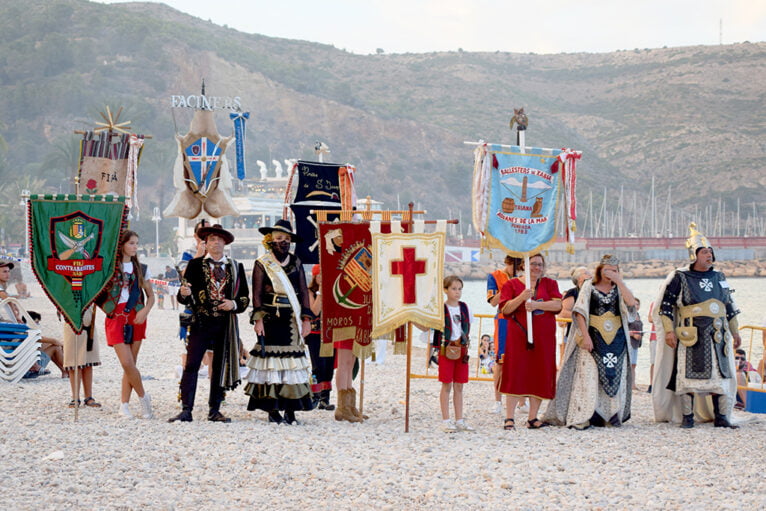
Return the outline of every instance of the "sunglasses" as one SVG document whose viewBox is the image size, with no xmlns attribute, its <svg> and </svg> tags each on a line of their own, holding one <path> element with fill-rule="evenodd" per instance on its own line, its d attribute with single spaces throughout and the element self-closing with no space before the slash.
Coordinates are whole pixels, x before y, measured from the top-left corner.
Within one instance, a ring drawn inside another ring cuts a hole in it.
<svg viewBox="0 0 766 511">
<path fill-rule="evenodd" d="M 740 356 L 735 356 L 735 360 L 745 360 L 745 358 Z"/>
</svg>

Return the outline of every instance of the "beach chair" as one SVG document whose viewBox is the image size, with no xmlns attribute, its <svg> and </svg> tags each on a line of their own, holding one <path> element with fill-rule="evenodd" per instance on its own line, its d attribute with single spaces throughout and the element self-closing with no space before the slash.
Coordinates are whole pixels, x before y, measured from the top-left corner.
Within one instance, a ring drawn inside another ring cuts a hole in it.
<svg viewBox="0 0 766 511">
<path fill-rule="evenodd" d="M 41 333 L 39 329 L 29 328 L 35 323 L 16 298 L 8 298 L 0 302 L 0 351 L 0 379 L 17 384 L 39 359 L 39 352 Z M 12 303 L 27 321 L 27 324 L 15 322 L 16 318 L 9 310 Z"/>
</svg>

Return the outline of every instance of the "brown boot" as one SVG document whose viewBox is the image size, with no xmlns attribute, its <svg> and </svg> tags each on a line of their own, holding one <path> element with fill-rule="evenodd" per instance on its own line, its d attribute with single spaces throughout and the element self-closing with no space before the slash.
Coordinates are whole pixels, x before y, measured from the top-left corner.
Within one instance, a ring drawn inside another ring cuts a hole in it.
<svg viewBox="0 0 766 511">
<path fill-rule="evenodd" d="M 360 413 L 356 406 L 356 392 L 353 387 L 347 390 L 349 397 L 347 397 L 348 401 L 348 406 L 352 414 L 360 420 L 360 421 L 369 419 L 369 417 Z"/>
<path fill-rule="evenodd" d="M 349 398 L 350 394 L 349 390 L 340 390 L 337 392 L 338 396 L 338 402 L 337 407 L 335 410 L 335 419 L 338 421 L 361 422 L 362 420 L 356 417 L 351 411 L 348 406 Z"/>
<path fill-rule="evenodd" d="M 342 389 L 338 389 L 336 393 L 337 397 L 337 403 L 334 415 L 336 421 L 343 421 L 345 412 L 345 399 L 346 391 Z"/>
</svg>

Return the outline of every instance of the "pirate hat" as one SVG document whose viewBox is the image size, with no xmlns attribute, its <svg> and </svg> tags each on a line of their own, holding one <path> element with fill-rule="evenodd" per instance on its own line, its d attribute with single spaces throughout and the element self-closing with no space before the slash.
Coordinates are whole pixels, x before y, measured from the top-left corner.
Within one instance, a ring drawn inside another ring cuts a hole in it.
<svg viewBox="0 0 766 511">
<path fill-rule="evenodd" d="M 708 240 L 702 233 L 698 231 L 696 223 L 693 222 L 689 224 L 690 236 L 686 241 L 686 248 L 688 249 L 690 261 L 696 261 L 698 251 L 703 248 L 708 248 L 713 249 Z M 715 256 L 713 253 L 713 261 L 715 261 Z"/>
<path fill-rule="evenodd" d="M 197 234 L 201 240 L 205 240 L 209 235 L 214 234 L 221 237 L 224 241 L 226 245 L 231 244 L 235 239 L 232 233 L 226 230 L 219 224 L 215 224 L 211 226 L 202 227 L 197 230 Z"/>
<path fill-rule="evenodd" d="M 281 219 L 275 223 L 273 227 L 263 227 L 259 228 L 259 232 L 264 235 L 268 235 L 274 232 L 282 232 L 287 234 L 291 236 L 291 241 L 296 243 L 301 241 L 301 238 L 294 232 L 293 232 L 291 223 L 287 220 Z"/>
<path fill-rule="evenodd" d="M 8 260 L 0 260 L 0 268 L 8 266 L 10 270 L 13 270 L 14 266 L 15 267 L 14 263 Z"/>
</svg>

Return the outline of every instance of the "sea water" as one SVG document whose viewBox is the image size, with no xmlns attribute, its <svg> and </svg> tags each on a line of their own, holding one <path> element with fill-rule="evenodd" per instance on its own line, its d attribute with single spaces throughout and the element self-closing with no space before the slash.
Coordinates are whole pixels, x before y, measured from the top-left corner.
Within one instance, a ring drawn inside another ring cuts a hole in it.
<svg viewBox="0 0 766 511">
<path fill-rule="evenodd" d="M 741 313 L 738 317 L 740 327 L 747 325 L 764 326 L 766 319 L 766 294 L 764 290 L 766 279 L 752 278 L 731 278 L 727 281 L 735 291 L 733 295 L 735 302 Z M 649 385 L 650 356 L 649 345 L 649 327 L 647 317 L 650 303 L 656 300 L 663 279 L 627 279 L 626 284 L 641 303 L 640 314 L 646 332 L 639 353 L 636 371 L 636 379 L 639 384 Z M 469 304 L 474 314 L 494 315 L 495 311 L 486 301 L 486 281 L 465 281 L 462 300 Z M 741 330 L 742 346 L 748 354 L 748 360 L 756 367 L 763 354 L 761 331 Z M 491 319 L 481 318 L 471 328 L 477 339 L 479 332 L 494 335 Z M 557 280 L 561 294 L 574 285 L 568 280 Z"/>
</svg>

